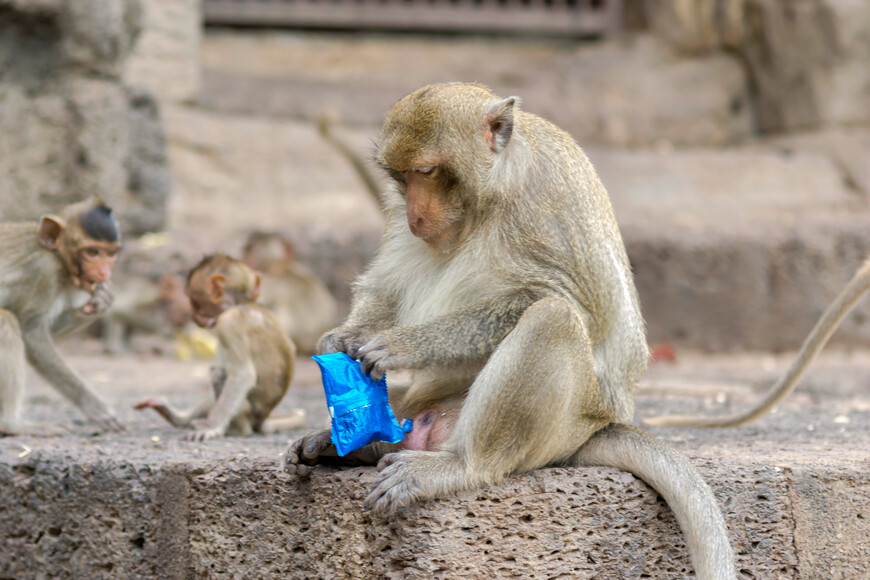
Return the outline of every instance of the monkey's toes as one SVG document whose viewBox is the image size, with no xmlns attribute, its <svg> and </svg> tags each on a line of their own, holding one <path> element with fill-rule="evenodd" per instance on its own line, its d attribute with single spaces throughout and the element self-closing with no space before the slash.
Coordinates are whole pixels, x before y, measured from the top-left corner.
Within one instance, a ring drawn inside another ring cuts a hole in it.
<svg viewBox="0 0 870 580">
<path fill-rule="evenodd" d="M 402 461 L 403 457 L 401 453 L 396 453 L 392 464 L 385 467 L 381 474 L 372 491 L 365 500 L 363 505 L 373 513 L 380 516 L 390 515 L 402 508 L 412 504 L 423 498 L 423 493 L 416 478 L 413 474 L 406 461 Z"/>
</svg>

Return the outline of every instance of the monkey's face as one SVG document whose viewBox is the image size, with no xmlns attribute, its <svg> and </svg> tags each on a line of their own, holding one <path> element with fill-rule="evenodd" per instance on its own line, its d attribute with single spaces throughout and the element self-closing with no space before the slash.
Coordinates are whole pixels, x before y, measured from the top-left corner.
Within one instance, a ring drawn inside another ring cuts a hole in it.
<svg viewBox="0 0 870 580">
<path fill-rule="evenodd" d="M 98 284 L 109 279 L 120 249 L 120 243 L 114 242 L 90 241 L 79 247 L 74 256 L 78 266 L 78 275 L 71 275 L 73 283 L 76 287 L 92 293 Z"/>
<path fill-rule="evenodd" d="M 228 309 L 232 304 L 228 297 L 224 292 L 225 277 L 218 274 L 206 277 L 202 272 L 195 272 L 189 280 L 186 292 L 191 306 L 191 317 L 195 324 L 203 328 L 209 329 L 214 327 L 222 313 Z"/>
<path fill-rule="evenodd" d="M 433 247 L 442 247 L 455 240 L 462 227 L 463 211 L 458 199 L 451 194 L 448 173 L 444 167 L 439 165 L 423 165 L 401 173 L 397 182 L 405 197 L 407 221 L 411 233 Z"/>
</svg>

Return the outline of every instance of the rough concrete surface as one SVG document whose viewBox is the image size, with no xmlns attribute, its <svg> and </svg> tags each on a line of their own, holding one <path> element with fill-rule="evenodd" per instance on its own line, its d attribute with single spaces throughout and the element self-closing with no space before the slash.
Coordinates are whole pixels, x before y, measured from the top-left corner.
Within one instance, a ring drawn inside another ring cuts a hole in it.
<svg viewBox="0 0 870 580">
<path fill-rule="evenodd" d="M 628 474 L 607 468 L 550 468 L 512 477 L 501 484 L 414 506 L 388 519 L 372 518 L 360 505 L 377 474 L 373 468 L 318 468 L 309 480 L 287 476 L 278 469 L 280 453 L 298 432 L 195 444 L 178 440 L 179 432 L 151 413 L 137 413 L 130 407 L 141 397 L 160 393 L 183 405 L 205 395 L 208 362 L 181 362 L 149 351 L 112 358 L 101 356 L 89 341 L 64 344 L 72 362 L 117 409 L 129 428 L 123 435 L 95 434 L 72 407 L 33 376 L 25 413 L 31 418 L 58 420 L 72 429 L 70 437 L 53 439 L 9 437 L 0 440 L 0 577 L 30 578 L 683 578 L 692 573 L 682 534 L 668 508 L 649 487 Z M 866 390 L 870 375 L 870 354 L 841 352 L 826 353 L 796 394 L 757 425 L 725 431 L 661 429 L 653 430 L 687 454 L 712 487 L 725 515 L 741 578 L 858 578 L 870 575 L 870 481 L 866 451 L 870 438 L 870 410 Z M 721 413 L 750 402 L 788 362 L 788 356 L 735 355 L 712 357 L 680 352 L 677 364 L 654 363 L 641 387 L 636 418 L 674 411 Z M 278 411 L 305 407 L 312 429 L 326 426 L 328 419 L 315 364 L 301 359 L 296 379 Z"/>
</svg>

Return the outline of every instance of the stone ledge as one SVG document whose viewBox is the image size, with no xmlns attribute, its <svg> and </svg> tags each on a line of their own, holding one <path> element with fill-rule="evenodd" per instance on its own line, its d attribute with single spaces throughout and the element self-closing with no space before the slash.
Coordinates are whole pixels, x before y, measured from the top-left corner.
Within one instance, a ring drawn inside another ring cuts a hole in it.
<svg viewBox="0 0 870 580">
<path fill-rule="evenodd" d="M 130 406 L 144 394 L 164 396 L 185 405 L 201 395 L 208 362 L 188 363 L 141 354 L 109 358 L 93 355 L 71 355 L 72 364 L 113 404 L 129 429 L 125 434 L 93 436 L 89 425 L 76 420 L 76 411 L 30 375 L 26 414 L 33 420 L 54 419 L 72 428 L 70 437 L 50 439 L 10 437 L 0 439 L 0 577 L 29 578 L 442 578 L 521 577 L 544 578 L 684 578 L 692 570 L 681 532 L 670 509 L 648 486 L 626 473 L 607 468 L 549 468 L 510 478 L 502 484 L 415 506 L 387 520 L 371 518 L 360 506 L 376 475 L 374 468 L 319 469 L 306 481 L 278 471 L 278 458 L 292 434 L 215 440 L 199 445 L 178 440 L 179 434 L 152 414 L 134 412 Z M 664 429 L 651 430 L 687 454 L 714 491 L 724 514 L 742 578 L 858 578 L 870 576 L 870 481 L 866 451 L 870 444 L 870 412 L 865 389 L 870 376 L 870 354 L 825 353 L 801 386 L 776 413 L 751 426 L 734 430 Z M 753 355 L 710 357 L 679 351 L 677 364 L 653 364 L 638 393 L 638 418 L 669 412 L 727 413 L 750 402 L 788 362 L 788 358 Z M 294 383 L 278 411 L 305 407 L 312 428 L 323 428 L 328 420 L 314 362 L 300 359 Z"/>
</svg>

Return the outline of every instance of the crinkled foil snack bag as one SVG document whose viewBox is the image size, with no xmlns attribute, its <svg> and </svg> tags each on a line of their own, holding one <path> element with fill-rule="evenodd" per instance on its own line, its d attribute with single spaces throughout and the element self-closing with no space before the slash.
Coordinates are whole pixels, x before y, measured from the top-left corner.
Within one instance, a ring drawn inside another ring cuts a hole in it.
<svg viewBox="0 0 870 580">
<path fill-rule="evenodd" d="M 396 443 L 404 439 L 404 433 L 410 431 L 411 421 L 405 421 L 405 431 L 399 424 L 389 405 L 386 380 L 385 376 L 377 382 L 362 372 L 359 362 L 352 359 L 345 353 L 333 353 L 312 357 L 320 367 L 323 385 L 331 419 L 331 439 L 339 455 L 343 456 L 373 441 Z"/>
</svg>

